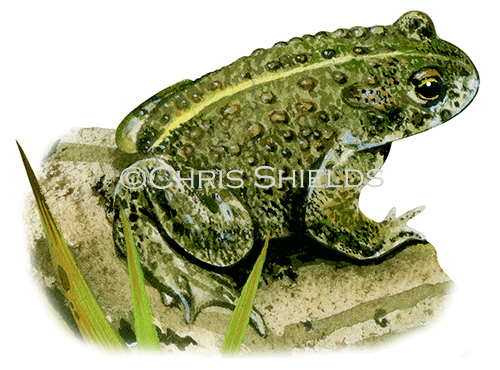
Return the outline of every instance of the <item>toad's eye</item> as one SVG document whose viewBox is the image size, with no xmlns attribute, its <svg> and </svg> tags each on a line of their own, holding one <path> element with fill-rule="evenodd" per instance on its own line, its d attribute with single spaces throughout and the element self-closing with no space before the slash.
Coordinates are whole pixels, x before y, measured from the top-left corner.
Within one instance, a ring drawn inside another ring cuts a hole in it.
<svg viewBox="0 0 500 370">
<path fill-rule="evenodd" d="M 436 69 L 430 68 L 426 68 L 414 74 L 411 79 L 411 82 L 414 86 L 415 95 L 422 100 L 427 104 L 431 104 L 435 103 L 441 99 L 444 95 L 444 89 L 443 82 L 439 73 Z"/>
<path fill-rule="evenodd" d="M 440 81 L 434 78 L 429 78 L 422 81 L 417 87 L 416 85 L 415 90 L 419 97 L 425 100 L 433 100 L 439 97 L 441 90 L 441 86 Z"/>
</svg>

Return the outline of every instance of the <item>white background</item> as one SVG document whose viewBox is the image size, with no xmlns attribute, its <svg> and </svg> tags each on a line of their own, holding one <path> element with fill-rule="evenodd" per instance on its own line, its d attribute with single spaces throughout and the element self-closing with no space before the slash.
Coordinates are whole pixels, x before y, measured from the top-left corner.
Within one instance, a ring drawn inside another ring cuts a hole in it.
<svg viewBox="0 0 500 370">
<path fill-rule="evenodd" d="M 126 114 L 149 96 L 182 79 L 193 79 L 228 64 L 260 47 L 268 48 L 278 41 L 286 41 L 295 36 L 356 26 L 389 25 L 408 10 L 422 10 L 431 16 L 440 37 L 457 45 L 471 57 L 481 76 L 479 95 L 468 109 L 448 123 L 425 133 L 395 143 L 383 170 L 384 186 L 363 191 L 361 208 L 371 218 L 381 221 L 393 205 L 399 214 L 422 204 L 428 208 L 409 224 L 423 233 L 436 248 L 441 266 L 460 289 L 442 322 L 376 351 L 332 353 L 327 357 L 311 357 L 295 359 L 265 359 L 266 366 L 318 366 L 359 368 L 393 364 L 407 368 L 421 363 L 436 369 L 441 360 L 445 366 L 459 358 L 494 361 L 499 341 L 497 308 L 499 252 L 498 181 L 499 79 L 497 10 L 491 1 L 331 1 L 253 1 L 245 2 L 191 1 L 30 1 L 2 2 L 0 9 L 1 74 L 0 87 L 3 174 L 2 181 L 2 243 L 0 339 L 1 362 L 17 361 L 17 366 L 49 366 L 56 369 L 95 366 L 106 368 L 193 366 L 205 367 L 261 365 L 262 359 L 238 361 L 191 358 L 178 359 L 150 356 L 113 355 L 82 345 L 60 328 L 28 274 L 29 267 L 21 209 L 29 185 L 14 140 L 19 140 L 32 164 L 36 165 L 52 140 L 72 127 L 100 127 L 115 128 Z"/>
</svg>

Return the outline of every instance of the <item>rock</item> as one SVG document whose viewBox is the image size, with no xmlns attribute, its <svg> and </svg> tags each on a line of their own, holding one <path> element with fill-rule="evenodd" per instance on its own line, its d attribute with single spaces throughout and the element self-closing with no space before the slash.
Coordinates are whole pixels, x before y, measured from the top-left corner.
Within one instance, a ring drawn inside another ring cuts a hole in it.
<svg viewBox="0 0 500 370">
<path fill-rule="evenodd" d="M 266 320 L 270 333 L 266 338 L 261 337 L 252 328 L 248 328 L 241 353 L 289 353 L 338 349 L 347 346 L 370 346 L 411 330 L 431 323 L 444 308 L 454 285 L 440 267 L 433 246 L 427 243 L 414 244 L 381 260 L 370 263 L 360 264 L 324 248 L 307 237 L 271 241 L 255 304 Z M 122 170 L 138 159 L 133 155 L 121 153 L 114 144 L 114 130 L 95 128 L 74 129 L 59 140 L 47 155 L 38 177 L 49 206 L 74 256 L 76 262 L 107 317 L 123 338 L 130 343 L 134 341 L 132 309 L 126 263 L 117 257 L 112 236 L 113 215 L 111 204 L 113 191 Z M 212 307 L 205 309 L 191 325 L 186 324 L 180 309 L 163 304 L 159 293 L 152 285 L 146 287 L 164 350 L 168 352 L 183 351 L 210 354 L 219 353 L 232 312 L 224 308 Z M 48 247 L 34 203 L 30 197 L 26 215 L 31 235 L 32 264 L 35 274 L 65 321 L 74 331 L 78 330 L 57 284 L 49 254 Z M 236 286 L 241 288 L 255 259 L 253 255 L 227 273 L 234 278 Z"/>
</svg>

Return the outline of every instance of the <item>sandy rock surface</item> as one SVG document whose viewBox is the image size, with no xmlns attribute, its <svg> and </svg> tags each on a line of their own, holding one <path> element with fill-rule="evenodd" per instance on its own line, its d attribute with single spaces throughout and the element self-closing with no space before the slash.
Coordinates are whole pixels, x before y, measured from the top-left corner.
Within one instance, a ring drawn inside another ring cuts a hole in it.
<svg viewBox="0 0 500 370">
<path fill-rule="evenodd" d="M 348 346 L 372 345 L 430 323 L 444 308 L 453 286 L 452 282 L 439 266 L 434 247 L 427 243 L 416 244 L 374 263 L 358 264 L 324 248 L 304 236 L 290 239 L 272 241 L 255 301 L 255 305 L 265 319 L 271 334 L 264 339 L 249 327 L 243 346 L 243 354 L 296 352 L 331 350 Z M 75 129 L 59 140 L 48 154 L 43 166 L 37 174 L 51 211 L 55 217 L 81 271 L 111 323 L 128 342 L 134 342 L 132 309 L 126 263 L 117 257 L 112 236 L 113 215 L 111 204 L 113 191 L 122 170 L 137 159 L 132 155 L 120 153 L 114 142 L 114 130 L 95 128 Z M 179 308 L 166 306 L 155 288 L 149 285 L 147 289 L 157 326 L 162 332 L 160 338 L 167 352 L 183 351 L 211 355 L 219 353 L 232 312 L 228 309 L 213 307 L 205 309 L 191 325 L 186 324 Z M 38 214 L 30 197 L 26 214 L 32 241 L 32 261 L 34 273 L 69 326 L 76 330 L 76 326 L 57 284 Z M 250 259 L 231 271 L 237 287 L 241 288 L 254 260 Z"/>
</svg>

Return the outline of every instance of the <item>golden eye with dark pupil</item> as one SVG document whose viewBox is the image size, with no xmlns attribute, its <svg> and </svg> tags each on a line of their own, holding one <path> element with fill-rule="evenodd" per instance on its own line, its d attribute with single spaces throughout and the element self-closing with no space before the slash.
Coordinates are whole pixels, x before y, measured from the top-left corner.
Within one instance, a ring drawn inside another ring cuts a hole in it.
<svg viewBox="0 0 500 370">
<path fill-rule="evenodd" d="M 439 73 L 436 69 L 430 68 L 425 69 L 421 70 L 413 75 L 411 81 L 415 88 L 415 93 L 417 97 L 427 102 L 428 103 L 435 102 L 444 95 L 443 92 L 443 83 L 441 77 Z"/>
<path fill-rule="evenodd" d="M 441 85 L 438 80 L 434 78 L 430 78 L 423 81 L 417 86 L 415 88 L 417 95 L 424 100 L 433 100 L 439 97 L 441 93 Z"/>
</svg>

